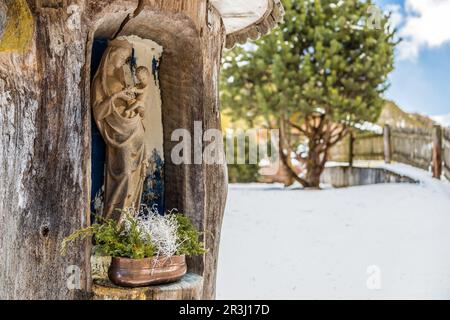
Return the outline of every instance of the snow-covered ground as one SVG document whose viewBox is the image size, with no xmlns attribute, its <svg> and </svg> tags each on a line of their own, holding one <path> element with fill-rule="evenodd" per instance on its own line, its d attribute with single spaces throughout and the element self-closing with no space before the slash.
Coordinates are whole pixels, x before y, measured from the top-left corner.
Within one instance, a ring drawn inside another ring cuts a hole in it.
<svg viewBox="0 0 450 320">
<path fill-rule="evenodd" d="M 268 185 L 258 184 L 230 186 L 223 228 L 218 271 L 217 299 L 417 299 L 450 299 L 450 183 L 431 179 L 426 172 L 403 165 L 393 165 L 389 168 L 421 180 L 422 184 L 388 184 L 316 191 L 290 189 L 286 190 L 280 185 Z"/>
</svg>

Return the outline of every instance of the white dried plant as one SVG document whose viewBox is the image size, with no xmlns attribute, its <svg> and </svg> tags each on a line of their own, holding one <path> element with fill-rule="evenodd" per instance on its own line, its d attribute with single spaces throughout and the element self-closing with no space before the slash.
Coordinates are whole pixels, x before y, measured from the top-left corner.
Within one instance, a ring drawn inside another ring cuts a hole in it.
<svg viewBox="0 0 450 320">
<path fill-rule="evenodd" d="M 178 228 L 178 223 L 175 215 L 169 214 L 164 216 L 159 214 L 154 210 L 144 207 L 143 212 L 137 219 L 138 219 L 140 227 L 144 234 L 150 235 L 151 241 L 156 246 L 157 256 L 171 257 L 175 255 L 178 250 L 180 245 L 177 232 Z"/>
<path fill-rule="evenodd" d="M 124 223 L 124 233 L 130 233 L 131 223 L 136 223 L 138 229 L 143 241 L 150 241 L 155 247 L 157 257 L 170 257 L 175 256 L 182 242 L 178 237 L 178 222 L 175 214 L 171 214 L 172 210 L 166 215 L 160 215 L 155 208 L 151 209 L 144 205 L 143 205 L 140 214 L 136 210 L 131 208 L 124 211 L 124 216 L 126 216 L 123 221 Z"/>
<path fill-rule="evenodd" d="M 94 198 L 94 211 L 96 215 L 101 216 L 103 215 L 104 205 L 103 197 L 104 195 L 104 186 L 102 186 L 100 190 L 97 193 Z"/>
</svg>

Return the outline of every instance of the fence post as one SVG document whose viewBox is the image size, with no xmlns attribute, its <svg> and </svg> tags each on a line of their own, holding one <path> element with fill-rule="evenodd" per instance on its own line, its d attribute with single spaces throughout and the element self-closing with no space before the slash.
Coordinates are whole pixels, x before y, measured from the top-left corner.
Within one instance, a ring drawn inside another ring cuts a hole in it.
<svg viewBox="0 0 450 320">
<path fill-rule="evenodd" d="M 354 142 L 355 138 L 354 137 L 353 132 L 350 132 L 349 137 L 349 152 L 348 157 L 349 161 L 349 166 L 352 167 L 353 165 L 354 147 Z"/>
<path fill-rule="evenodd" d="M 392 160 L 392 156 L 391 137 L 391 130 L 389 125 L 385 123 L 384 128 L 384 154 L 385 162 L 386 164 L 390 164 Z"/>
<path fill-rule="evenodd" d="M 433 135 L 433 142 L 432 163 L 433 177 L 439 179 L 441 178 L 442 172 L 442 130 L 441 126 L 437 125 L 434 126 Z"/>
</svg>

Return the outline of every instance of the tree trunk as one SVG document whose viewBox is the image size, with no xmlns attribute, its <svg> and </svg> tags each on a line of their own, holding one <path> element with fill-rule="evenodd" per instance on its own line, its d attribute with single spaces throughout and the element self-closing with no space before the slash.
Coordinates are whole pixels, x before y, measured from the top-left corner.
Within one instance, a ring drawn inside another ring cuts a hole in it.
<svg viewBox="0 0 450 320">
<path fill-rule="evenodd" d="M 89 169 L 89 150 L 85 132 L 89 123 L 88 108 L 84 103 L 82 87 L 84 78 L 83 67 L 85 63 L 85 34 L 82 23 L 75 25 L 67 23 L 69 16 L 67 11 L 44 5 L 50 1 L 43 1 L 43 7 L 28 6 L 25 1 L 20 0 L 15 3 L 20 5 L 25 18 L 19 20 L 18 29 L 27 21 L 34 21 L 35 32 L 15 49 L 12 43 L 7 51 L 0 52 L 0 164 L 0 223 L 2 227 L 0 246 L 0 299 L 72 299 L 84 297 L 90 286 L 89 272 L 85 272 L 89 265 L 89 245 L 81 243 L 64 258 L 59 255 L 59 246 L 63 238 L 78 228 L 87 226 L 89 222 L 89 205 L 87 173 Z M 80 286 L 78 286 L 78 269 L 80 273 Z M 69 278 L 68 270 L 74 278 Z M 72 286 L 67 286 L 68 279 Z"/>
<path fill-rule="evenodd" d="M 77 299 L 87 297 L 91 289 L 89 241 L 79 242 L 70 247 L 66 257 L 60 257 L 59 250 L 61 241 L 76 229 L 88 226 L 90 222 L 91 154 L 90 63 L 93 38 L 98 37 L 108 38 L 121 31 L 120 24 L 137 8 L 138 0 L 4 0 L 7 5 L 21 5 L 20 10 L 15 18 L 16 30 L 26 30 L 29 24 L 35 30 L 28 36 L 26 32 L 5 36 L 7 28 L 0 22 L 0 170 L 0 222 L 2 229 L 0 240 L 0 299 Z M 161 87 L 163 102 L 164 141 L 165 149 L 170 150 L 171 129 L 186 128 L 192 131 L 195 121 L 201 121 L 204 129 L 220 129 L 218 89 L 218 76 L 225 34 L 220 15 L 212 8 L 208 19 L 207 0 L 146 0 L 142 13 L 129 21 L 123 32 L 149 38 L 162 44 L 165 50 L 161 65 Z M 220 232 L 226 196 L 226 167 L 222 165 L 191 165 L 175 166 L 166 160 L 166 201 L 193 219 L 194 223 L 204 231 L 208 253 L 203 257 L 190 261 L 190 270 L 204 277 L 203 298 L 210 299 L 215 297 L 215 283 Z M 77 270 L 81 272 L 79 290 L 76 282 Z"/>
<path fill-rule="evenodd" d="M 206 193 L 204 200 L 205 232 L 205 244 L 208 251 L 206 254 L 204 263 L 205 267 L 203 274 L 204 278 L 204 286 L 203 299 L 215 299 L 216 295 L 216 283 L 220 238 L 228 188 L 227 166 L 223 164 L 204 164 L 203 167 L 205 180 L 204 181 Z M 220 99 L 219 98 L 219 84 L 218 80 L 220 71 L 223 45 L 225 41 L 225 34 L 223 25 L 217 11 L 213 10 L 211 13 L 210 30 L 205 36 L 203 43 L 203 62 L 204 68 L 203 80 L 206 87 L 203 112 L 204 128 L 221 130 Z M 225 154 L 223 158 L 225 162 Z"/>
<path fill-rule="evenodd" d="M 307 159 L 307 164 L 306 166 L 307 170 L 305 179 L 308 183 L 307 187 L 312 188 L 320 188 L 320 179 L 323 172 L 324 168 L 323 154 L 317 152 L 311 149 L 310 150 Z"/>
</svg>

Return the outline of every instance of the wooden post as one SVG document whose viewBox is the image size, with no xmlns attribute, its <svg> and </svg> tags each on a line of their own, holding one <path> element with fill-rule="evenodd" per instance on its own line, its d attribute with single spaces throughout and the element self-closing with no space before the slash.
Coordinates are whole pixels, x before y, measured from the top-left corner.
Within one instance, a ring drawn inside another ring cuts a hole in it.
<svg viewBox="0 0 450 320">
<path fill-rule="evenodd" d="M 93 292 L 92 297 L 93 300 L 157 300 L 201 300 L 203 297 L 203 277 L 192 273 L 188 273 L 180 280 L 174 283 L 151 286 L 134 288 L 119 287 L 113 284 L 107 279 L 95 279 L 92 291 Z"/>
<path fill-rule="evenodd" d="M 387 124 L 385 124 L 384 129 L 384 154 L 385 162 L 386 164 L 390 164 L 392 160 L 392 156 L 391 137 L 391 130 L 389 125 Z"/>
<path fill-rule="evenodd" d="M 194 121 L 202 121 L 204 129 L 221 130 L 217 82 L 225 36 L 223 21 L 218 11 L 211 8 L 209 26 L 206 20 L 206 0 L 145 1 L 145 6 L 139 15 L 121 25 L 137 7 L 139 1 L 109 0 L 33 1 L 19 0 L 5 2 L 16 7 L 14 21 L 8 10 L 8 22 L 24 37 L 6 36 L 6 28 L 0 38 L 0 149 L 9 151 L 0 153 L 0 217 L 1 225 L 0 248 L 0 299 L 30 299 L 46 300 L 84 299 L 91 292 L 90 240 L 78 241 L 71 246 L 66 256 L 59 255 L 61 241 L 76 229 L 89 226 L 91 195 L 91 118 L 90 89 L 92 40 L 96 37 L 111 38 L 120 29 L 120 35 L 136 35 L 153 40 L 164 47 L 166 54 L 161 64 L 160 82 L 163 105 L 164 148 L 167 158 L 165 164 L 165 203 L 190 217 L 200 230 L 205 231 L 204 242 L 208 250 L 207 254 L 188 260 L 189 272 L 199 274 L 203 279 L 202 299 L 214 299 L 220 232 L 227 191 L 225 164 L 177 165 L 171 162 L 170 154 L 174 144 L 169 135 L 176 129 L 193 130 Z M 74 290 L 66 284 L 72 273 L 66 270 L 80 270 L 79 290 Z M 4 15 L 5 7 L 0 5 L 0 15 Z M 176 112 L 180 106 L 184 108 L 184 112 Z"/>
<path fill-rule="evenodd" d="M 439 179 L 441 178 L 442 172 L 442 130 L 441 126 L 437 125 L 434 126 L 433 135 L 433 142 L 432 163 L 433 177 Z"/>
<path fill-rule="evenodd" d="M 349 167 L 353 167 L 353 163 L 354 149 L 354 144 L 355 138 L 352 132 L 351 132 L 349 136 L 349 152 L 348 156 L 349 160 Z"/>
</svg>

